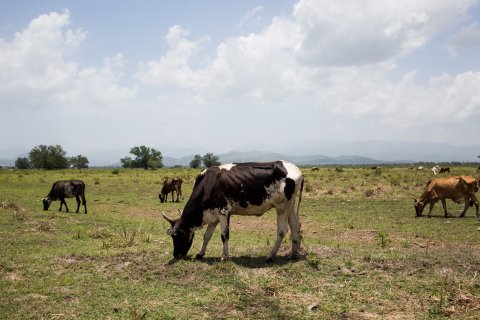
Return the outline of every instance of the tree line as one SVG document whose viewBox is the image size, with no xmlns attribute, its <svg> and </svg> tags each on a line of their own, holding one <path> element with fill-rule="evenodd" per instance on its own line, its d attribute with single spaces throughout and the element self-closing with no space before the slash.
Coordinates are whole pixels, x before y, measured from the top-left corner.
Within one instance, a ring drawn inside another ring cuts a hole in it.
<svg viewBox="0 0 480 320">
<path fill-rule="evenodd" d="M 15 166 L 19 169 L 27 169 L 31 168 L 52 170 L 57 169 L 76 168 L 80 169 L 84 168 L 88 168 L 89 163 L 88 158 L 82 155 L 78 155 L 73 157 L 67 157 L 66 151 L 59 145 L 38 145 L 29 152 L 28 157 L 18 157 L 15 162 Z M 127 168 L 132 168 L 155 169 L 163 167 L 163 157 L 160 151 L 143 145 L 132 147 L 129 153 L 133 156 L 127 156 L 120 159 L 122 167 Z M 208 153 L 203 156 L 197 154 L 188 165 L 192 168 L 199 168 L 220 165 L 219 157 L 212 153 Z"/>
</svg>

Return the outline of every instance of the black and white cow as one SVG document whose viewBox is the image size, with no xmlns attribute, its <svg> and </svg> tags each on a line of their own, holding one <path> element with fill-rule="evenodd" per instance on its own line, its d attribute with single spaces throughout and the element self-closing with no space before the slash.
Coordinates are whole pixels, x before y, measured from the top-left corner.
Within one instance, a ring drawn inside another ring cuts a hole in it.
<svg viewBox="0 0 480 320">
<path fill-rule="evenodd" d="M 303 176 L 300 170 L 293 164 L 283 161 L 260 163 L 235 163 L 211 167 L 205 170 L 196 177 L 191 197 L 189 198 L 179 219 L 174 220 L 164 214 L 164 218 L 172 225 L 167 233 L 173 237 L 173 257 L 180 258 L 186 256 L 192 244 L 195 230 L 200 229 L 203 225 L 207 225 L 202 247 L 196 258 L 201 259 L 205 255 L 206 247 L 214 232 L 216 225 L 220 222 L 223 247 L 222 261 L 228 257 L 228 248 L 230 215 L 254 215 L 259 216 L 274 207 L 277 212 L 277 239 L 266 261 L 271 261 L 276 254 L 290 225 L 292 241 L 290 258 L 296 258 L 299 254 L 300 241 L 299 237 L 300 227 L 298 212 L 303 186 Z M 300 192 L 297 210 L 295 210 L 295 198 Z"/>
<path fill-rule="evenodd" d="M 63 205 L 65 205 L 66 211 L 69 212 L 65 198 L 70 198 L 75 197 L 77 202 L 77 206 L 76 213 L 80 212 L 79 211 L 80 203 L 80 197 L 85 210 L 84 213 L 87 213 L 86 201 L 85 196 L 85 183 L 80 180 L 67 180 L 63 181 L 58 181 L 54 183 L 48 195 L 42 200 L 43 202 L 44 210 L 47 211 L 52 201 L 60 200 L 60 206 L 59 211 L 61 211 Z"/>
</svg>

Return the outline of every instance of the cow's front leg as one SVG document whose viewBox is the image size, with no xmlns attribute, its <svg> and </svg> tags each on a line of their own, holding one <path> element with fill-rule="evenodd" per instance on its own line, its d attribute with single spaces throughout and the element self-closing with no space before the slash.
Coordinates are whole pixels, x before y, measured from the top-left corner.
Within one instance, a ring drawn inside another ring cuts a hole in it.
<svg viewBox="0 0 480 320">
<path fill-rule="evenodd" d="M 65 200 L 65 198 L 60 198 L 60 206 L 59 211 L 61 211 L 63 205 L 65 206 L 66 212 L 70 212 L 69 211 L 67 204 Z"/>
<path fill-rule="evenodd" d="M 444 210 L 445 218 L 449 217 L 448 216 L 447 208 L 446 205 L 446 201 L 445 199 L 441 199 L 442 205 Z"/>
<path fill-rule="evenodd" d="M 427 217 L 431 218 L 430 217 L 431 213 L 433 210 L 435 203 L 435 201 L 431 201 L 433 202 L 430 202 L 430 206 L 429 211 Z"/>
<path fill-rule="evenodd" d="M 196 259 L 201 259 L 204 257 L 206 250 L 208 244 L 213 234 L 217 224 L 218 224 L 218 220 L 217 222 L 208 224 L 204 237 L 202 247 L 200 251 L 196 256 Z"/>
<path fill-rule="evenodd" d="M 224 209 L 220 210 L 219 218 L 221 229 L 221 239 L 223 243 L 223 251 L 221 260 L 223 261 L 227 260 L 228 256 L 228 247 L 229 233 L 230 217 L 230 213 L 227 209 Z"/>
<path fill-rule="evenodd" d="M 278 209 L 277 210 L 277 236 L 276 241 L 270 253 L 267 258 L 267 262 L 272 262 L 274 257 L 278 251 L 279 248 L 284 238 L 288 231 L 288 222 L 287 224 L 288 217 L 286 212 L 283 208 L 282 210 Z"/>
</svg>

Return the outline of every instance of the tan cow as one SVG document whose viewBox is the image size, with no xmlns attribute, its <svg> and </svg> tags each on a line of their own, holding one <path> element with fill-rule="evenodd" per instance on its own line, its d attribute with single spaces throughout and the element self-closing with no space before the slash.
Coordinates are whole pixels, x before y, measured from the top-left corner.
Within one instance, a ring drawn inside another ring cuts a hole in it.
<svg viewBox="0 0 480 320">
<path fill-rule="evenodd" d="M 479 203 L 475 195 L 475 194 L 479 189 L 478 183 L 476 179 L 470 176 L 452 176 L 448 177 L 444 177 L 432 180 L 427 183 L 425 191 L 422 194 L 419 199 L 414 199 L 414 205 L 417 217 L 421 217 L 424 207 L 428 204 L 430 204 L 430 209 L 428 215 L 429 218 L 435 203 L 441 199 L 445 214 L 445 217 L 448 217 L 446 205 L 446 199 L 450 199 L 458 204 L 464 201 L 465 205 L 463 210 L 460 215 L 460 217 L 464 217 L 469 205 L 473 206 L 474 203 L 476 207 L 476 217 L 480 220 L 479 211 Z"/>
</svg>

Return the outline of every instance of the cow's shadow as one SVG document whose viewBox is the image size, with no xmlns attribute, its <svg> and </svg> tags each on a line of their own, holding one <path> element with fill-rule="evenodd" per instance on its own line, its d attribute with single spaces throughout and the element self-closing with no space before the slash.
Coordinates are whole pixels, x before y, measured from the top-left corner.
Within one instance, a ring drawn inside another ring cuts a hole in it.
<svg viewBox="0 0 480 320">
<path fill-rule="evenodd" d="M 299 262 L 305 258 L 302 256 L 296 259 L 291 259 L 287 256 L 276 256 L 271 262 L 267 261 L 266 257 L 262 256 L 236 256 L 234 257 L 229 257 L 227 261 L 243 267 L 252 269 L 269 267 L 274 266 L 281 266 L 289 264 Z M 189 260 L 210 265 L 221 263 L 227 263 L 224 261 L 222 261 L 220 257 L 205 257 L 201 259 L 196 259 L 190 256 L 185 259 Z M 175 259 L 169 260 L 169 264 L 174 264 L 179 260 Z"/>
<path fill-rule="evenodd" d="M 465 215 L 464 217 L 460 217 L 460 214 L 453 214 L 449 213 L 449 214 L 446 218 L 445 215 L 443 213 L 439 214 L 435 214 L 433 213 L 429 216 L 425 215 L 427 214 L 417 217 L 418 218 L 434 218 L 453 219 L 476 219 L 475 214 L 472 216 Z"/>
<path fill-rule="evenodd" d="M 229 261 L 237 265 L 248 268 L 254 269 L 259 268 L 263 268 L 273 266 L 282 266 L 288 264 L 294 263 L 302 260 L 302 257 L 295 259 L 291 259 L 287 256 L 277 256 L 271 261 L 267 261 L 266 256 L 251 256 L 246 255 L 242 256 L 237 256 L 229 257 L 227 261 Z M 198 261 L 203 262 L 209 264 L 224 263 L 220 258 L 212 257 L 207 257 Z"/>
</svg>

